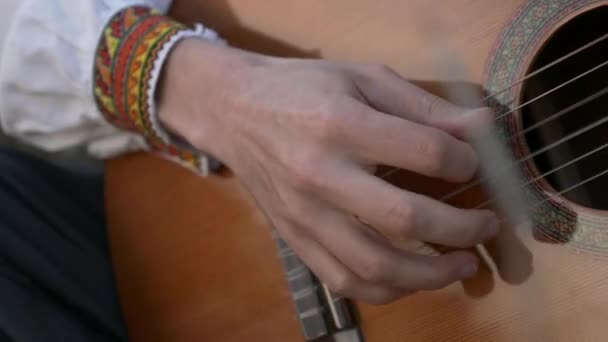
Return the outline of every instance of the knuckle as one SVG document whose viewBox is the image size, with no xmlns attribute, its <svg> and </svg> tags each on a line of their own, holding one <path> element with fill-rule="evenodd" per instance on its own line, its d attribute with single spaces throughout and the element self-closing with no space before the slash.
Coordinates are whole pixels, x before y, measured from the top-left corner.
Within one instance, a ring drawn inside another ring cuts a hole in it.
<svg viewBox="0 0 608 342">
<path fill-rule="evenodd" d="M 325 283 L 331 291 L 338 295 L 345 296 L 349 294 L 351 289 L 354 285 L 355 279 L 346 271 L 336 271 L 338 272 L 333 272 L 332 276 L 325 280 Z"/>
<path fill-rule="evenodd" d="M 430 118 L 431 117 L 442 109 L 443 102 L 439 97 L 434 95 L 430 93 L 425 93 L 419 97 L 419 110 L 421 114 Z"/>
<path fill-rule="evenodd" d="M 357 268 L 357 274 L 365 281 L 376 284 L 381 283 L 385 281 L 390 271 L 390 266 L 388 261 L 384 258 L 378 254 L 371 254 L 364 258 L 358 263 Z"/>
<path fill-rule="evenodd" d="M 326 181 L 321 172 L 319 172 L 319 158 L 309 153 L 297 153 L 292 156 L 288 162 L 291 175 L 292 184 L 295 189 L 302 192 L 307 192 L 326 188 Z"/>
<path fill-rule="evenodd" d="M 292 173 L 292 183 L 297 190 L 303 191 L 310 190 L 310 189 L 315 181 L 311 167 L 304 162 L 297 162 L 291 165 L 294 171 Z"/>
<path fill-rule="evenodd" d="M 403 200 L 397 202 L 390 206 L 385 215 L 387 222 L 387 226 L 386 228 L 391 230 L 393 234 L 395 234 L 399 237 L 405 238 L 413 236 L 419 225 L 419 216 L 415 210 L 413 201 L 409 200 Z"/>
<path fill-rule="evenodd" d="M 285 204 L 276 212 L 283 221 L 282 224 L 293 229 L 294 242 L 302 238 L 302 232 L 310 230 L 310 208 L 303 201 L 295 200 Z"/>
<path fill-rule="evenodd" d="M 367 76 L 373 78 L 376 77 L 383 77 L 395 75 L 397 73 L 390 66 L 383 64 L 368 64 L 364 66 L 364 74 L 369 75 Z"/>
<path fill-rule="evenodd" d="M 448 142 L 444 134 L 440 132 L 434 132 L 429 135 L 427 141 L 420 144 L 420 154 L 424 156 L 421 160 L 424 170 L 432 176 L 440 176 L 445 173 L 445 169 L 448 163 L 450 151 Z"/>
<path fill-rule="evenodd" d="M 372 65 L 372 70 L 377 73 L 380 74 L 387 75 L 385 74 L 390 74 L 394 73 L 393 69 L 387 65 L 383 64 L 376 64 Z"/>
<path fill-rule="evenodd" d="M 317 136 L 320 141 L 331 141 L 337 139 L 339 135 L 341 126 L 342 126 L 345 119 L 344 114 L 346 111 L 342 100 L 335 99 L 331 101 L 325 101 L 320 105 L 314 120 L 313 121 L 313 126 L 311 132 Z"/>
</svg>

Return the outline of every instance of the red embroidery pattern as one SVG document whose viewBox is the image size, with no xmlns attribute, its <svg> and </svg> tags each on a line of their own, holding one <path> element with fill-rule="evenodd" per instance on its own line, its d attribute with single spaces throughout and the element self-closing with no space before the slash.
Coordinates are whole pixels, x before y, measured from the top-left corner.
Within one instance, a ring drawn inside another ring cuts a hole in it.
<svg viewBox="0 0 608 342">
<path fill-rule="evenodd" d="M 108 122 L 119 128 L 143 135 L 152 150 L 200 172 L 200 156 L 172 145 L 168 145 L 161 139 L 152 126 L 148 105 L 149 85 L 154 65 L 164 44 L 186 27 L 149 8 L 136 6 L 125 9 L 113 16 L 104 29 L 96 52 L 94 75 L 94 94 L 98 107 Z"/>
</svg>

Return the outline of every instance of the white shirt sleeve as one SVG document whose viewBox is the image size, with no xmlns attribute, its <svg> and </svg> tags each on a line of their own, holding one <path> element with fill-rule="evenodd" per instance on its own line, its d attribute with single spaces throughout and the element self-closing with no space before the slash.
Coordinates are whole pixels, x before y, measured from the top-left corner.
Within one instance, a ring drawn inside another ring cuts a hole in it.
<svg viewBox="0 0 608 342">
<path fill-rule="evenodd" d="M 128 6 L 144 5 L 166 13 L 173 0 L 20 0 L 20 4 L 12 19 L 0 58 L 0 119 L 5 134 L 44 150 L 54 152 L 85 145 L 90 154 L 97 158 L 107 158 L 131 151 L 147 149 L 145 142 L 141 136 L 120 130 L 109 124 L 98 110 L 94 99 L 92 82 L 95 53 L 103 28 L 113 15 Z"/>
</svg>

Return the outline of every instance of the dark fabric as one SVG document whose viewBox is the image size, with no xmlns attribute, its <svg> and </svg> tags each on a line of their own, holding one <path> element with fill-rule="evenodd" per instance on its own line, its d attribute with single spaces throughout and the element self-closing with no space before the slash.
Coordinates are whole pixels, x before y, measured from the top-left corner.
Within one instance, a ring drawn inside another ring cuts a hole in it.
<svg viewBox="0 0 608 342">
<path fill-rule="evenodd" d="M 67 341 L 127 341 L 126 332 L 120 312 L 109 259 L 103 212 L 103 177 L 101 172 L 70 170 L 18 152 L 0 149 L 0 332 L 0 342 L 3 335 L 14 342 Z"/>
<path fill-rule="evenodd" d="M 12 339 L 11 339 L 5 334 L 1 331 L 0 332 L 0 342 L 12 342 Z"/>
</svg>

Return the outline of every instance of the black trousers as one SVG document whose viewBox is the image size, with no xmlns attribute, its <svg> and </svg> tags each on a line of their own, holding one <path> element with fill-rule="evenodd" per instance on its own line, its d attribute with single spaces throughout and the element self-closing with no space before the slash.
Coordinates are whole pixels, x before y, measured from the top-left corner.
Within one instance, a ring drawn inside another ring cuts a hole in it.
<svg viewBox="0 0 608 342">
<path fill-rule="evenodd" d="M 103 177 L 101 172 L 72 170 L 22 153 L 0 148 L 0 341 L 29 342 L 62 341 L 128 341 L 126 331 L 119 307 L 108 251 L 103 208 Z"/>
</svg>

